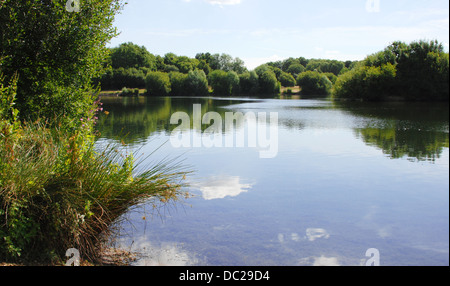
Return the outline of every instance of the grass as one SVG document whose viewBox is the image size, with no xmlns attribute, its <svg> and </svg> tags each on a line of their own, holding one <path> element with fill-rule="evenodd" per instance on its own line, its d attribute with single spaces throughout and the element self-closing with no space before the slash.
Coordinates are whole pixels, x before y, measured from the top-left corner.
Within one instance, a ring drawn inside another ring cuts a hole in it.
<svg viewBox="0 0 450 286">
<path fill-rule="evenodd" d="M 0 146 L 0 255 L 2 262 L 14 263 L 59 264 L 65 259 L 65 251 L 70 248 L 78 248 L 84 260 L 94 263 L 101 258 L 102 243 L 116 231 L 111 227 L 123 214 L 145 202 L 164 203 L 176 201 L 189 195 L 183 189 L 186 175 L 190 173 L 178 158 L 164 160 L 152 165 L 143 165 L 147 157 L 135 159 L 133 155 L 122 153 L 122 144 L 111 144 L 100 148 L 81 134 L 76 134 L 69 137 L 66 132 L 54 128 L 50 129 L 39 124 L 24 124 L 20 131 L 11 138 L 1 138 Z"/>
<path fill-rule="evenodd" d="M 299 86 L 296 86 L 292 87 L 281 87 L 281 94 L 289 94 L 296 95 L 300 94 L 301 88 Z M 288 90 L 290 90 L 290 94 L 289 92 Z"/>
</svg>

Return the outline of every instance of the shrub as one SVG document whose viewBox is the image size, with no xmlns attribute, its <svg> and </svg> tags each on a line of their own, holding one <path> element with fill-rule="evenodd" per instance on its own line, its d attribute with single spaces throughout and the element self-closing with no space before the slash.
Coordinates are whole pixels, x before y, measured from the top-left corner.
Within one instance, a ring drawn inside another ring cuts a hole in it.
<svg viewBox="0 0 450 286">
<path fill-rule="evenodd" d="M 173 96 L 182 96 L 186 94 L 186 83 L 188 75 L 186 74 L 181 73 L 177 72 L 172 72 L 168 74 L 170 75 L 169 76 L 171 88 L 171 93 L 169 93 Z"/>
<path fill-rule="evenodd" d="M 396 70 L 395 66 L 390 63 L 377 67 L 360 66 L 340 76 L 337 80 L 333 90 L 333 95 L 335 98 L 346 99 L 358 99 L 375 101 L 376 100 L 382 100 L 391 95 L 391 93 L 395 85 Z"/>
<path fill-rule="evenodd" d="M 239 76 L 240 87 L 239 88 L 241 93 L 246 94 L 254 94 L 258 93 L 259 87 L 259 78 L 256 72 L 254 71 L 250 71 L 252 72 L 246 72 L 240 75 Z"/>
<path fill-rule="evenodd" d="M 135 96 L 135 97 L 139 96 L 139 89 L 129 89 L 125 87 L 120 91 L 122 92 L 118 95 L 126 97 L 129 96 Z"/>
<path fill-rule="evenodd" d="M 332 85 L 331 81 L 329 80 L 327 76 L 321 73 L 314 71 L 308 71 L 300 74 L 297 79 L 297 83 L 301 88 L 301 95 L 329 95 L 331 91 Z"/>
<path fill-rule="evenodd" d="M 146 82 L 147 95 L 156 96 L 165 96 L 169 94 L 170 92 L 170 79 L 168 74 L 163 72 L 152 72 L 148 73 L 145 80 Z"/>
<path fill-rule="evenodd" d="M 236 72 L 232 71 L 227 72 L 220 70 L 216 70 L 211 72 L 208 76 L 208 81 L 212 88 L 215 94 L 220 95 L 231 95 L 239 92 L 239 87 L 240 79 Z"/>
<path fill-rule="evenodd" d="M 186 95 L 191 96 L 203 96 L 207 95 L 209 91 L 208 88 L 208 81 L 206 75 L 203 70 L 195 70 L 189 72 L 187 77 L 186 80 Z"/>
<path fill-rule="evenodd" d="M 394 97 L 411 101 L 425 100 L 430 101 L 448 101 L 449 97 L 449 56 L 444 51 L 443 45 L 435 41 L 428 42 L 424 41 L 419 41 L 408 44 L 400 42 L 395 42 L 382 51 L 369 56 L 352 70 L 340 76 L 337 81 L 334 93 L 336 98 L 371 100 L 383 100 L 389 97 Z"/>
<path fill-rule="evenodd" d="M 274 72 L 270 70 L 267 70 L 263 72 L 259 78 L 259 92 L 263 94 L 275 94 L 280 92 L 281 85 L 278 81 Z"/>
<path fill-rule="evenodd" d="M 63 258 L 66 250 L 70 248 L 77 248 L 85 260 L 95 261 L 98 256 L 102 240 L 113 234 L 114 230 L 110 228 L 125 212 L 143 202 L 151 200 L 155 203 L 172 201 L 177 199 L 182 195 L 180 182 L 186 173 L 176 161 L 168 161 L 149 168 L 144 172 L 138 172 L 137 168 L 142 161 L 138 161 L 131 155 L 124 155 L 116 145 L 102 146 L 102 151 L 96 152 L 93 141 L 87 141 L 81 133 L 72 136 L 60 130 L 47 128 L 40 124 L 25 124 L 19 135 L 7 145 L 0 143 L 0 160 L 1 164 L 0 185 L 0 257 L 9 261 L 39 261 L 50 263 Z"/>
<path fill-rule="evenodd" d="M 291 74 L 292 76 L 296 77 L 301 73 L 305 71 L 305 67 L 302 65 L 298 63 L 294 63 L 288 67 L 286 71 L 287 72 Z"/>
<path fill-rule="evenodd" d="M 285 72 L 283 72 L 280 77 L 280 82 L 282 86 L 287 87 L 294 87 L 296 85 L 296 81 L 294 77 L 290 74 Z"/>
</svg>

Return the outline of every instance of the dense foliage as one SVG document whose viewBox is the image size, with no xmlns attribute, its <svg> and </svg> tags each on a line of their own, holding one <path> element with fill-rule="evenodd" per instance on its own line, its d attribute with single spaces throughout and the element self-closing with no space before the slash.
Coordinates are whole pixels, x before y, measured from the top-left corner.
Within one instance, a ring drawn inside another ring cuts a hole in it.
<svg viewBox="0 0 450 286">
<path fill-rule="evenodd" d="M 417 41 L 408 45 L 401 42 L 395 42 L 382 51 L 369 56 L 360 64 L 356 66 L 350 71 L 340 76 L 337 80 L 334 89 L 334 97 L 341 99 L 384 100 L 390 98 L 396 98 L 411 101 L 421 100 L 430 101 L 448 101 L 449 97 L 449 54 L 444 52 L 443 46 L 436 41 Z"/>
<path fill-rule="evenodd" d="M 315 71 L 307 71 L 302 73 L 298 76 L 297 81 L 298 85 L 302 87 L 301 94 L 304 95 L 313 95 L 326 96 L 330 94 L 332 87 L 332 83 L 325 74 Z"/>
<path fill-rule="evenodd" d="M 109 51 L 105 46 L 106 42 L 117 34 L 112 25 L 116 13 L 121 7 L 119 0 L 86 1 L 79 13 L 70 13 L 66 10 L 64 1 L 38 0 L 21 1 L 15 0 L 0 1 L 0 58 L 3 59 L 2 66 L 2 71 L 7 80 L 17 74 L 17 106 L 21 118 L 36 119 L 40 117 L 57 118 L 66 124 L 73 118 L 86 116 L 94 100 L 92 96 L 92 78 L 103 73 L 103 60 Z"/>
<path fill-rule="evenodd" d="M 107 239 L 112 225 L 124 213 L 144 200 L 153 199 L 155 203 L 178 199 L 182 178 L 187 172 L 180 171 L 179 165 L 162 162 L 139 172 L 136 168 L 139 164 L 132 155 L 121 153 L 122 144 L 101 147 L 101 151 L 97 151 L 93 127 L 103 109 L 96 99 L 93 79 L 103 73 L 108 52 L 106 44 L 116 33 L 112 25 L 115 15 L 122 6 L 120 0 L 84 1 L 80 12 L 72 13 L 66 10 L 63 1 L 39 0 L 1 0 L 0 6 L 0 262 L 9 261 L 27 263 L 60 263 L 68 248 L 78 248 L 83 259 L 93 261 L 99 257 L 103 239 Z M 136 63 L 127 62 L 128 69 L 136 69 Z"/>
</svg>

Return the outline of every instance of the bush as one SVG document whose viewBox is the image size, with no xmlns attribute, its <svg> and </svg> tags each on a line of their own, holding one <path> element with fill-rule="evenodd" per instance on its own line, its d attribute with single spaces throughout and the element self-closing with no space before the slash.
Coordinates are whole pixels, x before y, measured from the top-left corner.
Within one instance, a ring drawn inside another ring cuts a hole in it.
<svg viewBox="0 0 450 286">
<path fill-rule="evenodd" d="M 259 78 L 259 92 L 263 94 L 275 94 L 280 93 L 281 85 L 278 81 L 274 72 L 270 70 L 267 70 L 263 72 Z"/>
<path fill-rule="evenodd" d="M 373 101 L 382 100 L 390 96 L 395 84 L 396 70 L 395 66 L 390 63 L 384 64 L 380 67 L 374 67 L 360 66 L 340 76 L 337 80 L 333 90 L 333 94 L 335 98 L 346 99 L 360 99 Z"/>
<path fill-rule="evenodd" d="M 324 73 L 330 73 L 328 72 L 335 74 L 336 76 L 339 75 L 344 68 L 345 67 L 345 63 L 340 61 L 334 60 L 318 60 L 314 59 L 309 61 L 307 67 L 306 65 L 306 70 L 309 71 L 316 71 Z"/>
<path fill-rule="evenodd" d="M 172 72 L 168 74 L 170 75 L 169 76 L 171 87 L 171 93 L 169 93 L 173 96 L 182 96 L 186 94 L 186 83 L 188 75 L 186 74 L 181 73 L 177 72 Z"/>
<path fill-rule="evenodd" d="M 286 72 L 290 73 L 292 76 L 296 77 L 301 73 L 305 71 L 305 67 L 302 65 L 298 63 L 294 63 L 287 68 Z"/>
<path fill-rule="evenodd" d="M 384 100 L 392 97 L 404 100 L 413 101 L 423 100 L 428 101 L 449 101 L 449 55 L 443 51 L 443 46 L 436 41 L 427 42 L 423 41 L 418 41 L 408 45 L 401 42 L 395 42 L 384 50 L 375 54 L 369 56 L 362 62 L 350 71 L 340 76 L 336 83 L 334 94 L 336 98 L 371 100 Z"/>
<path fill-rule="evenodd" d="M 118 95 L 121 96 L 127 97 L 132 96 L 136 97 L 139 96 L 139 89 L 129 89 L 125 87 L 120 91 L 122 92 Z"/>
<path fill-rule="evenodd" d="M 6 144 L 0 144 L 0 187 L 0 258 L 15 262 L 32 260 L 48 263 L 61 261 L 67 249 L 77 248 L 85 260 L 94 261 L 98 258 L 102 240 L 113 234 L 110 226 L 128 210 L 147 200 L 151 200 L 155 203 L 175 200 L 182 194 L 180 182 L 185 173 L 175 162 L 167 162 L 149 169 L 141 174 L 137 172 L 138 163 L 132 155 L 123 155 L 118 146 L 103 146 L 100 153 L 95 150 L 93 141 L 87 145 L 84 134 L 71 136 L 61 130 L 49 129 L 40 124 L 27 124 Z"/>
<path fill-rule="evenodd" d="M 135 69 L 137 68 L 130 68 L 126 69 L 121 67 L 122 68 L 108 70 L 99 80 L 101 85 L 102 90 L 116 90 L 120 89 L 125 86 L 135 88 L 145 88 L 145 69 L 143 68 Z"/>
<path fill-rule="evenodd" d="M 294 77 L 290 74 L 285 72 L 283 72 L 280 77 L 280 82 L 282 86 L 287 87 L 294 87 L 296 85 L 296 81 Z"/>
<path fill-rule="evenodd" d="M 145 67 L 149 68 L 153 70 L 156 69 L 156 60 L 155 56 L 148 52 L 144 46 L 141 47 L 130 42 L 128 43 L 122 43 L 119 47 L 111 49 L 111 64 L 114 69 L 123 68 L 127 69 L 130 68 L 136 68 Z"/>
<path fill-rule="evenodd" d="M 297 79 L 297 83 L 301 88 L 301 95 L 318 95 L 325 96 L 330 94 L 332 88 L 332 84 L 326 75 L 315 71 L 308 71 L 300 74 Z"/>
<path fill-rule="evenodd" d="M 208 85 L 208 81 L 206 75 L 203 70 L 195 70 L 189 72 L 187 77 L 186 80 L 186 95 L 191 96 L 205 96 L 208 94 L 209 90 Z"/>
<path fill-rule="evenodd" d="M 220 70 L 215 70 L 208 75 L 208 79 L 209 83 L 213 89 L 214 94 L 219 95 L 230 95 L 234 94 L 239 93 L 239 87 L 240 79 L 236 72 L 232 71 L 227 72 Z"/>
<path fill-rule="evenodd" d="M 163 72 L 152 72 L 148 73 L 145 80 L 146 82 L 147 95 L 156 96 L 165 96 L 169 94 L 170 92 L 170 79 L 168 74 Z"/>
<path fill-rule="evenodd" d="M 259 87 L 259 78 L 256 72 L 254 71 L 250 71 L 252 72 L 246 72 L 240 75 L 239 76 L 240 87 L 239 88 L 241 93 L 246 94 L 254 94 L 258 93 Z"/>
</svg>

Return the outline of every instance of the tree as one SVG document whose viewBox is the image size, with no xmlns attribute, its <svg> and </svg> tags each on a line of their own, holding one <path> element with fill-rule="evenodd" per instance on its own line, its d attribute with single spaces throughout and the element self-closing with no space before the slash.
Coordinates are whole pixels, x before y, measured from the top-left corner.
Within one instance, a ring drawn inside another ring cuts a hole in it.
<svg viewBox="0 0 450 286">
<path fill-rule="evenodd" d="M 330 72 L 336 75 L 339 75 L 342 70 L 345 66 L 344 62 L 339 61 L 335 60 L 318 60 L 314 59 L 309 61 L 306 67 L 306 70 L 311 71 L 316 71 L 325 73 Z"/>
<path fill-rule="evenodd" d="M 331 91 L 332 85 L 331 81 L 329 80 L 327 76 L 323 74 L 316 71 L 307 71 L 300 74 L 297 79 L 297 83 L 301 88 L 301 95 L 329 95 Z"/>
<path fill-rule="evenodd" d="M 100 77 L 104 70 L 103 63 L 109 51 L 104 44 L 118 34 L 112 26 L 115 15 L 122 7 L 121 0 L 110 0 L 84 1 L 81 11 L 77 13 L 70 13 L 66 11 L 63 1 L 39 0 L 22 1 L 18 0 L 2 0 L 0 4 L 0 58 L 4 59 L 2 65 L 2 70 L 7 80 L 18 74 L 17 91 L 17 106 L 21 118 L 35 119 L 39 117 L 44 117 L 63 121 L 68 124 L 76 118 L 87 116 L 94 100 L 92 96 L 93 90 L 92 79 Z"/>
<path fill-rule="evenodd" d="M 169 75 L 170 82 L 171 88 L 171 93 L 169 93 L 173 96 L 182 96 L 186 94 L 186 88 L 188 75 L 178 72 L 170 72 Z"/>
<path fill-rule="evenodd" d="M 147 91 L 147 95 L 156 96 L 165 96 L 169 94 L 170 90 L 170 79 L 168 74 L 163 72 L 152 72 L 148 73 L 145 79 Z"/>
<path fill-rule="evenodd" d="M 265 94 L 275 94 L 280 92 L 281 84 L 279 83 L 275 74 L 272 70 L 269 69 L 262 72 L 261 76 L 259 76 L 259 88 L 260 93 Z"/>
<path fill-rule="evenodd" d="M 124 87 L 135 88 L 145 88 L 145 73 L 142 69 L 130 68 L 126 69 L 122 68 L 108 70 L 100 79 L 101 87 L 104 90 L 118 90 Z"/>
<path fill-rule="evenodd" d="M 297 77 L 298 75 L 306 70 L 304 66 L 298 63 L 294 63 L 287 68 L 286 72 L 291 74 L 293 77 Z"/>
<path fill-rule="evenodd" d="M 179 71 L 183 73 L 187 73 L 197 68 L 199 64 L 199 61 L 196 59 L 192 59 L 186 56 L 181 56 L 176 58 L 175 66 L 178 67 Z"/>
<path fill-rule="evenodd" d="M 226 72 L 222 70 L 215 70 L 208 75 L 208 79 L 209 83 L 213 89 L 214 93 L 218 95 L 231 95 L 234 93 L 238 93 L 239 89 L 239 83 L 240 79 L 236 72 L 232 71 Z"/>
<path fill-rule="evenodd" d="M 156 70 L 157 66 L 156 57 L 149 52 L 144 46 L 139 46 L 130 42 L 121 44 L 119 47 L 112 49 L 111 56 L 111 64 L 112 68 L 135 68 L 146 67 L 152 70 Z"/>
<path fill-rule="evenodd" d="M 334 94 L 336 98 L 374 100 L 383 100 L 393 97 L 405 100 L 412 101 L 424 100 L 429 101 L 448 101 L 449 97 L 449 58 L 448 53 L 444 53 L 443 46 L 436 41 L 419 41 L 408 44 L 400 42 L 395 42 L 380 52 L 370 55 L 363 61 L 350 71 L 341 75 L 336 82 Z"/>
<path fill-rule="evenodd" d="M 255 94 L 258 92 L 259 88 L 259 78 L 256 72 L 254 71 L 250 71 L 252 72 L 246 72 L 242 74 L 239 75 L 240 87 L 240 92 L 244 94 Z"/>
<path fill-rule="evenodd" d="M 296 80 L 291 74 L 284 72 L 283 71 L 280 77 L 280 82 L 282 86 L 287 87 L 292 87 L 296 85 Z"/>
<path fill-rule="evenodd" d="M 203 70 L 195 70 L 189 72 L 187 77 L 186 80 L 186 95 L 191 96 L 204 96 L 208 94 L 208 81 L 206 75 Z"/>
<path fill-rule="evenodd" d="M 227 95 L 230 93 L 230 89 L 226 78 L 227 74 L 228 73 L 222 70 L 213 70 L 208 76 L 208 81 L 212 88 L 215 94 Z"/>
</svg>

